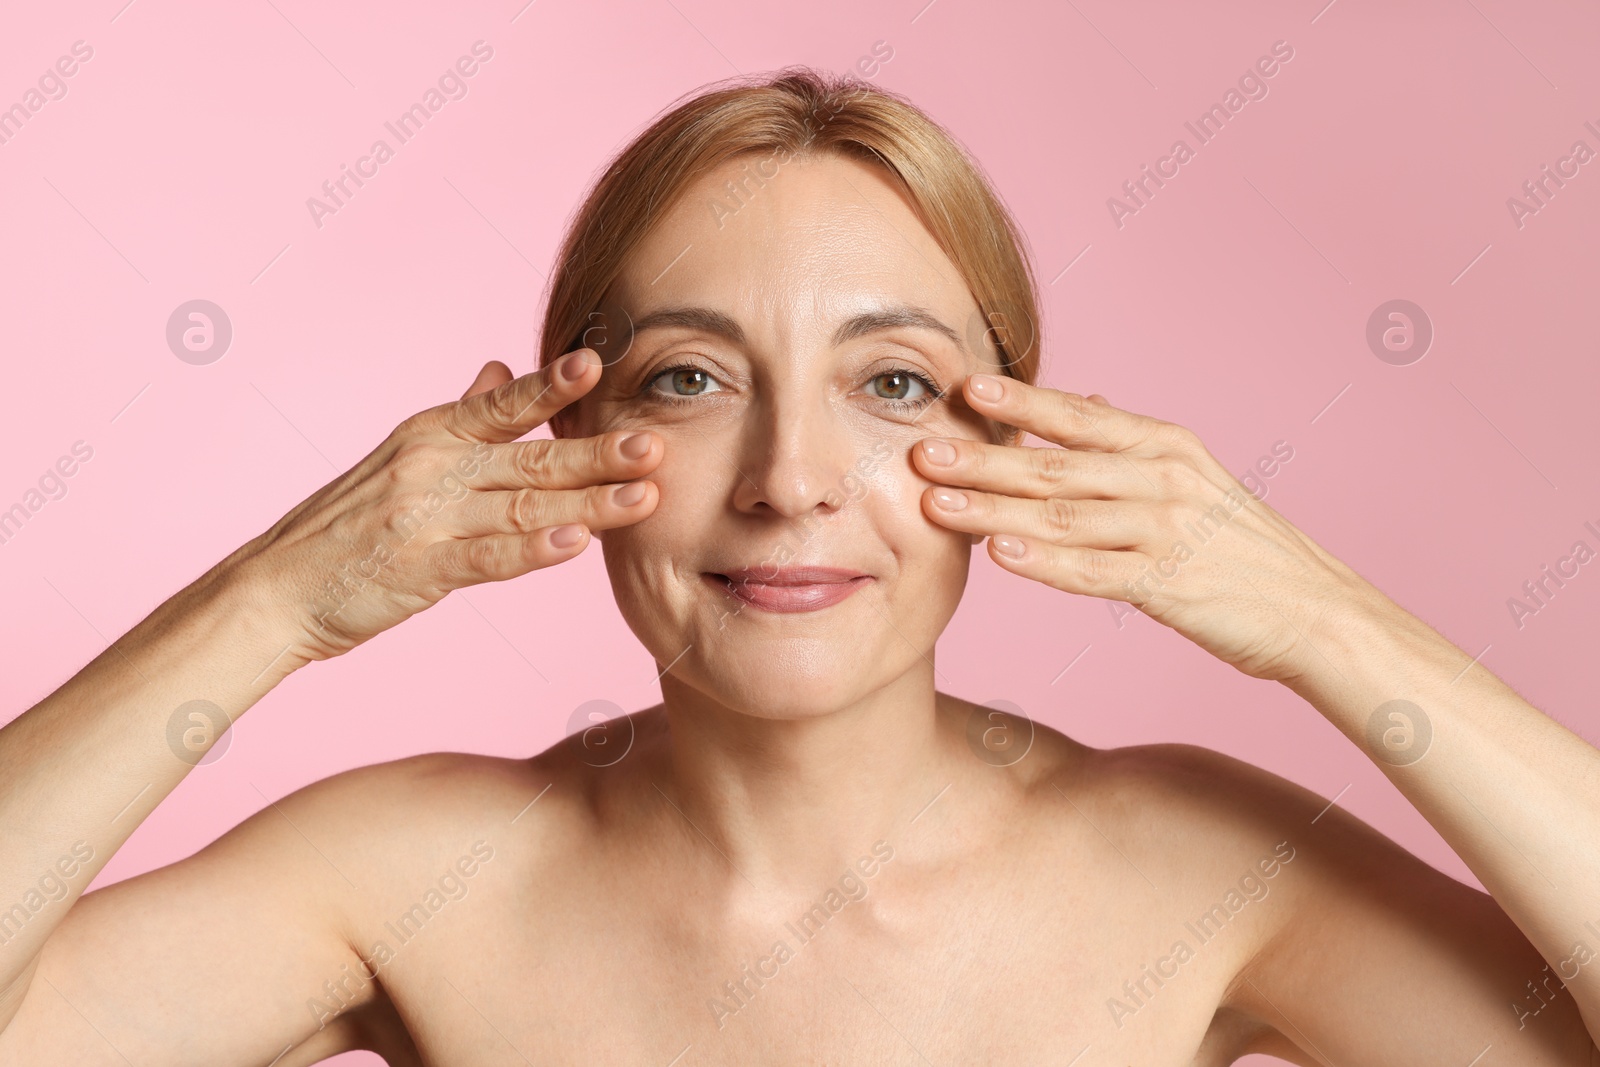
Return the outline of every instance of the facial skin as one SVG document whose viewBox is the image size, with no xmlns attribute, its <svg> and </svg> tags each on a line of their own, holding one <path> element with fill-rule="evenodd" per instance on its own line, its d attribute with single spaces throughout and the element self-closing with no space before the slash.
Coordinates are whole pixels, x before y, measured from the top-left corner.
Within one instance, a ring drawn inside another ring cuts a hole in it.
<svg viewBox="0 0 1600 1067">
<path fill-rule="evenodd" d="M 886 176 L 870 164 L 827 156 L 789 162 L 759 189 L 752 182 L 738 211 L 723 183 L 743 177 L 742 160 L 732 160 L 688 190 L 637 250 L 605 300 L 608 320 L 642 325 L 632 338 L 593 346 L 607 363 L 600 384 L 566 412 L 565 436 L 648 429 L 665 438 L 665 457 L 650 477 L 661 489 L 657 510 L 639 523 L 605 532 L 602 548 L 617 602 L 632 630 L 673 678 L 732 711 L 775 720 L 813 717 L 850 706 L 915 670 L 931 674 L 932 647 L 961 599 L 975 538 L 937 526 L 924 516 L 920 496 L 930 484 L 911 466 L 910 449 L 930 435 L 998 441 L 992 425 L 963 402 L 958 386 L 966 374 L 1000 368 L 996 351 L 968 352 L 979 308 L 954 267 Z M 774 565 L 844 566 L 873 576 L 855 595 L 820 611 L 778 614 L 746 605 L 703 574 Z M 881 327 L 835 345 L 835 330 L 855 315 L 897 307 L 919 308 L 950 328 L 957 340 L 922 325 Z M 738 325 L 742 341 L 695 325 L 645 326 L 644 319 L 665 308 L 710 308 Z M 907 374 L 926 377 L 944 400 Z"/>
</svg>

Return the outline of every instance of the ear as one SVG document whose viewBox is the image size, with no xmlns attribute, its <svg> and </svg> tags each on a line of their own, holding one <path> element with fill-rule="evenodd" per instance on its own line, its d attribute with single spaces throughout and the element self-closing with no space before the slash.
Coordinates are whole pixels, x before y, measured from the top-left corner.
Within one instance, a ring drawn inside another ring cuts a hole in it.
<svg viewBox="0 0 1600 1067">
<path fill-rule="evenodd" d="M 972 545 L 976 545 L 982 543 L 984 540 L 986 535 L 975 533 L 969 533 L 969 540 Z"/>
</svg>

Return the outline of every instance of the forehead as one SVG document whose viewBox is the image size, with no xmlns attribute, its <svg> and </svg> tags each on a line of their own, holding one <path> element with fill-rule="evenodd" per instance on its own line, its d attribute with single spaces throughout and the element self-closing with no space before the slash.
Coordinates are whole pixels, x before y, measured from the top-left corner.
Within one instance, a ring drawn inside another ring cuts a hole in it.
<svg viewBox="0 0 1600 1067">
<path fill-rule="evenodd" d="M 888 175 L 876 165 L 835 156 L 790 159 L 780 165 L 777 157 L 756 153 L 729 160 L 691 185 L 630 257 L 613 288 L 613 296 L 634 314 L 690 304 L 720 308 L 751 330 L 782 337 L 799 331 L 832 333 L 839 320 L 888 305 L 930 308 L 958 332 L 977 308 L 960 275 Z"/>
</svg>

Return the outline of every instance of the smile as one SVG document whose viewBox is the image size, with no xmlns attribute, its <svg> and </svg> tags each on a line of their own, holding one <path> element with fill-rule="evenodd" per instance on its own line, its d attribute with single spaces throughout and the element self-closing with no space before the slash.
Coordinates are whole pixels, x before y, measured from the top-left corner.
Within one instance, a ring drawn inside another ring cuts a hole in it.
<svg viewBox="0 0 1600 1067">
<path fill-rule="evenodd" d="M 782 569 L 762 568 L 735 571 L 728 574 L 705 572 L 703 578 L 742 603 L 759 610 L 777 613 L 791 613 L 821 610 L 843 601 L 864 585 L 874 580 L 872 576 L 849 570 L 821 567 L 795 567 Z"/>
</svg>

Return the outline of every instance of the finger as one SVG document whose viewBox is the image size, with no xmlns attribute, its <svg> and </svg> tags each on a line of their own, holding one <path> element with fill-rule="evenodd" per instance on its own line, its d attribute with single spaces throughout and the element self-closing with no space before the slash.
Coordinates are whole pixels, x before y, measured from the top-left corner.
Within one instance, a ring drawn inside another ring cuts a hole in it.
<svg viewBox="0 0 1600 1067">
<path fill-rule="evenodd" d="M 472 491 L 455 503 L 440 528 L 447 537 L 471 538 L 500 533 L 528 534 L 540 529 L 568 523 L 580 523 L 591 530 L 603 530 L 628 525 L 651 515 L 659 499 L 659 488 L 647 480 L 569 490 L 520 489 L 505 491 Z"/>
<path fill-rule="evenodd" d="M 1059 496 L 1107 499 L 1151 499 L 1159 494 L 1158 481 L 1139 468 L 1141 458 L 1120 454 L 1051 447 L 1041 448 L 993 444 L 961 438 L 927 438 L 912 450 L 914 467 L 927 479 L 945 485 L 970 487 L 1007 495 L 1040 498 Z"/>
<path fill-rule="evenodd" d="M 463 395 L 462 399 L 469 397 L 496 387 L 508 381 L 512 380 L 514 376 L 507 365 L 499 361 L 490 361 L 483 366 L 469 388 Z"/>
<path fill-rule="evenodd" d="M 1059 546 L 1009 534 L 991 537 L 988 546 L 990 557 L 1005 569 L 1067 592 L 1133 603 L 1140 593 L 1135 584 L 1148 570 L 1149 557 L 1136 551 L 1112 551 L 1074 546 Z"/>
<path fill-rule="evenodd" d="M 1124 502 L 1063 498 L 1029 499 L 935 486 L 923 491 L 924 514 L 940 525 L 963 532 L 991 534 L 1012 533 L 1051 543 L 1101 549 L 1135 548 L 1145 545 L 1151 533 L 1150 524 L 1140 520 L 1141 510 Z"/>
<path fill-rule="evenodd" d="M 525 534 L 495 534 L 477 538 L 445 541 L 430 546 L 426 557 L 436 573 L 440 574 L 445 585 L 452 589 L 485 582 L 506 580 L 534 570 L 560 563 L 581 553 L 590 541 L 590 532 L 578 525 L 562 525 Z"/>
<path fill-rule="evenodd" d="M 1077 394 L 1032 385 L 1007 377 L 976 373 L 964 380 L 964 393 L 975 410 L 998 421 L 1023 429 L 1041 438 L 1068 448 L 1106 452 L 1145 449 L 1153 454 L 1165 454 L 1170 448 L 1173 424 L 1113 407 Z"/>
<path fill-rule="evenodd" d="M 560 358 L 541 370 L 508 381 L 494 388 L 468 396 L 457 402 L 430 409 L 417 417 L 423 424 L 436 427 L 464 440 L 497 443 L 512 441 L 545 422 L 556 412 L 587 392 L 600 378 L 599 356 L 589 349 L 579 349 Z"/>
<path fill-rule="evenodd" d="M 631 481 L 644 476 L 659 464 L 664 454 L 664 441 L 655 433 L 621 431 L 591 437 L 517 442 L 493 446 L 490 456 L 466 482 L 473 489 L 577 489 L 604 483 Z"/>
</svg>

